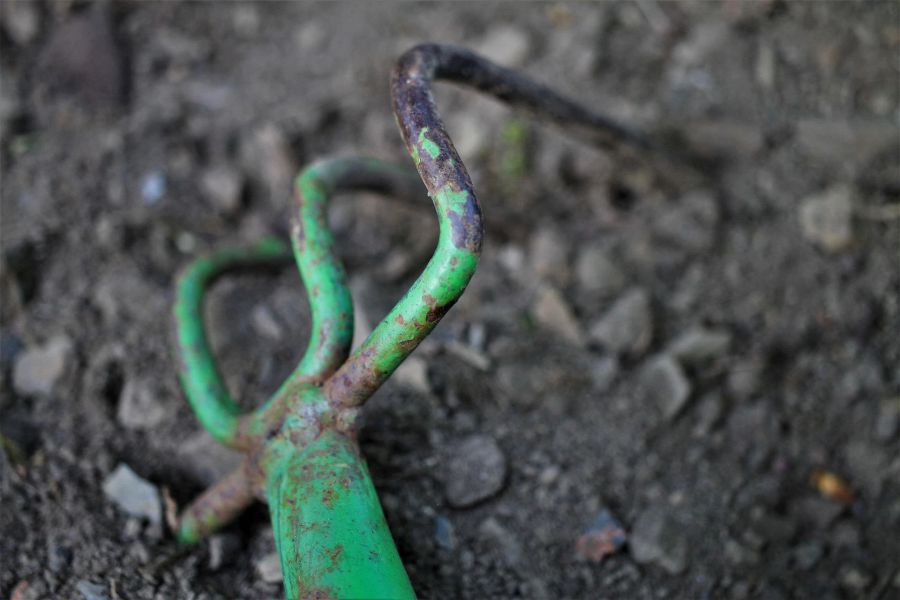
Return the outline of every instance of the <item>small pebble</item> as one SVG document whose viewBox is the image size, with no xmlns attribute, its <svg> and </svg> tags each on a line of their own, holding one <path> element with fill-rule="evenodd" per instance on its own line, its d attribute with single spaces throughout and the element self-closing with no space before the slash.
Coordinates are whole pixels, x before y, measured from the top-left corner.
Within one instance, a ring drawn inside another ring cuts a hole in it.
<svg viewBox="0 0 900 600">
<path fill-rule="evenodd" d="M 236 6 L 232 15 L 233 24 L 235 31 L 240 37 L 251 38 L 257 34 L 260 26 L 260 16 L 256 6 L 252 4 L 241 4 Z"/>
<path fill-rule="evenodd" d="M 862 570 L 852 566 L 847 566 L 840 571 L 839 578 L 842 587 L 853 592 L 860 593 L 871 585 L 872 577 Z"/>
<path fill-rule="evenodd" d="M 718 393 L 710 392 L 701 397 L 697 404 L 697 412 L 692 433 L 695 437 L 704 437 L 710 432 L 717 423 L 721 417 L 723 412 L 723 403 L 722 398 Z"/>
<path fill-rule="evenodd" d="M 680 335 L 668 346 L 668 352 L 680 362 L 685 365 L 690 366 L 698 365 L 726 354 L 731 342 L 731 334 L 725 330 L 707 328 L 702 326 L 691 328 Z"/>
<path fill-rule="evenodd" d="M 524 554 L 522 546 L 515 534 L 505 527 L 495 517 L 489 517 L 480 524 L 478 529 L 480 536 L 500 551 L 507 566 L 516 567 L 522 563 Z"/>
<path fill-rule="evenodd" d="M 440 478 L 444 481 L 445 494 L 450 505 L 457 508 L 462 508 L 474 505 L 495 495 L 502 489 L 505 482 L 507 466 L 505 456 L 493 438 L 483 435 L 474 435 L 457 444 L 450 454 Z"/>
<path fill-rule="evenodd" d="M 477 47 L 478 52 L 490 60 L 506 67 L 515 67 L 523 65 L 531 50 L 531 41 L 527 32 L 515 26 L 505 24 L 496 26 L 488 31 L 481 42 Z"/>
<path fill-rule="evenodd" d="M 824 550 L 821 544 L 817 542 L 808 542 L 795 547 L 792 553 L 795 565 L 802 570 L 810 570 L 818 563 L 824 554 Z"/>
<path fill-rule="evenodd" d="M 251 311 L 251 324 L 255 332 L 261 336 L 274 341 L 279 341 L 282 337 L 282 328 L 279 324 L 270 308 L 264 304 L 259 304 Z"/>
<path fill-rule="evenodd" d="M 113 473 L 104 480 L 103 487 L 104 494 L 125 512 L 130 515 L 147 519 L 153 524 L 160 524 L 162 515 L 160 495 L 156 487 L 138 476 L 126 464 L 120 464 Z"/>
<path fill-rule="evenodd" d="M 167 187 L 166 177 L 164 173 L 160 171 L 155 171 L 148 174 L 141 180 L 140 191 L 144 203 L 148 205 L 154 205 L 165 196 Z"/>
<path fill-rule="evenodd" d="M 289 193 L 291 186 L 291 181 L 298 169 L 295 158 L 287 136 L 279 127 L 271 123 L 262 126 L 253 132 L 245 144 L 243 151 L 248 172 L 254 173 L 261 177 L 268 189 L 270 202 L 280 202 L 284 194 Z"/>
<path fill-rule="evenodd" d="M 472 347 L 455 340 L 449 340 L 444 346 L 447 352 L 462 360 L 480 371 L 488 371 L 491 366 L 490 358 L 484 353 Z"/>
<path fill-rule="evenodd" d="M 578 347 L 583 347 L 585 343 L 582 333 L 582 328 L 571 309 L 562 296 L 554 287 L 544 286 L 539 290 L 537 298 L 532 308 L 532 312 L 535 319 L 543 328 L 561 338 Z"/>
<path fill-rule="evenodd" d="M 436 515 L 434 519 L 434 534 L 435 540 L 438 546 L 446 550 L 451 551 L 456 547 L 455 532 L 451 521 L 445 515 Z"/>
<path fill-rule="evenodd" d="M 150 382 L 142 379 L 129 379 L 126 383 L 121 392 L 117 409 L 117 419 L 121 424 L 130 429 L 152 429 L 163 421 L 167 413 L 166 408 L 159 399 L 159 393 Z"/>
<path fill-rule="evenodd" d="M 208 539 L 209 567 L 211 571 L 216 571 L 229 562 L 237 555 L 241 544 L 240 539 L 236 534 L 225 533 L 211 535 Z"/>
<path fill-rule="evenodd" d="M 267 583 L 279 583 L 283 580 L 283 576 L 279 556 L 277 552 L 273 552 L 256 561 L 255 568 L 258 574 L 263 581 Z"/>
<path fill-rule="evenodd" d="M 576 281 L 583 291 L 603 297 L 613 296 L 621 292 L 626 282 L 625 276 L 607 255 L 606 251 L 602 247 L 595 245 L 590 245 L 578 254 L 575 264 L 575 273 Z"/>
<path fill-rule="evenodd" d="M 900 398 L 895 398 L 881 403 L 875 425 L 875 437 L 883 442 L 889 442 L 896 436 L 900 425 Z"/>
<path fill-rule="evenodd" d="M 18 355 L 13 371 L 13 385 L 17 393 L 28 396 L 33 395 L 47 395 L 51 393 L 55 385 L 64 372 L 72 352 L 72 344 L 70 340 L 62 335 L 52 339 L 42 346 L 26 350 Z"/>
<path fill-rule="evenodd" d="M 673 575 L 680 574 L 686 570 L 688 562 L 688 548 L 687 541 L 682 533 L 682 526 L 676 522 L 667 514 L 666 509 L 657 507 L 647 509 L 640 513 L 636 519 L 629 540 L 629 546 L 632 557 L 641 564 L 654 563 Z"/>
<path fill-rule="evenodd" d="M 661 355 L 651 360 L 641 372 L 641 384 L 646 398 L 656 406 L 666 420 L 673 419 L 684 407 L 691 393 L 691 384 L 678 363 L 670 355 Z"/>
<path fill-rule="evenodd" d="M 715 235 L 715 227 L 719 218 L 719 208 L 714 196 L 704 191 L 696 191 L 681 198 L 672 206 L 658 213 L 654 218 L 652 228 L 657 238 L 678 248 L 691 252 L 704 252 L 712 247 Z"/>
<path fill-rule="evenodd" d="M 620 361 L 615 357 L 611 356 L 607 356 L 599 359 L 594 363 L 590 373 L 593 385 L 596 392 L 602 393 L 607 391 L 612 387 L 619 375 L 621 368 Z"/>
<path fill-rule="evenodd" d="M 468 345 L 472 348 L 480 351 L 484 350 L 487 337 L 486 329 L 483 323 L 472 323 L 468 329 Z"/>
<path fill-rule="evenodd" d="M 739 401 L 751 399 L 759 388 L 764 367 L 760 361 L 748 359 L 735 363 L 730 369 L 727 376 L 725 385 L 730 396 L 734 399 Z"/>
<path fill-rule="evenodd" d="M 564 284 L 568 277 L 568 248 L 567 241 L 557 229 L 548 227 L 542 227 L 537 230 L 530 240 L 529 253 L 529 260 L 532 268 L 537 275 L 544 280 L 558 284 Z"/>
<path fill-rule="evenodd" d="M 512 274 L 517 274 L 521 273 L 525 266 L 526 261 L 525 252 L 520 246 L 510 243 L 500 248 L 498 255 L 498 260 L 505 270 Z"/>
<path fill-rule="evenodd" d="M 468 110 L 448 116 L 448 130 L 452 133 L 455 147 L 462 158 L 476 160 L 486 150 L 491 139 L 491 130 L 485 126 L 483 113 L 473 110 Z"/>
<path fill-rule="evenodd" d="M 236 213 L 240 207 L 241 201 L 241 196 L 244 186 L 243 178 L 239 172 L 226 166 L 216 166 L 206 171 L 201 178 L 201 185 L 204 195 L 219 212 L 227 217 Z"/>
<path fill-rule="evenodd" d="M 765 42 L 761 42 L 756 55 L 755 69 L 754 70 L 757 83 L 765 90 L 771 90 L 774 85 L 776 76 L 776 53 L 773 45 Z"/>
<path fill-rule="evenodd" d="M 576 553 L 581 557 L 591 562 L 600 563 L 606 556 L 618 552 L 624 545 L 626 541 L 626 533 L 621 525 L 607 509 L 601 509 L 596 516 L 586 532 L 579 537 L 576 543 Z"/>
<path fill-rule="evenodd" d="M 805 238 L 827 252 L 836 253 L 848 247 L 853 240 L 852 221 L 852 190 L 846 185 L 837 185 L 824 191 L 805 198 L 801 203 L 799 213 L 801 232 Z"/>
<path fill-rule="evenodd" d="M 107 592 L 107 587 L 104 585 L 85 580 L 79 580 L 76 584 L 76 588 L 82 596 L 84 600 L 108 600 Z"/>
<path fill-rule="evenodd" d="M 7 33 L 14 43 L 20 46 L 26 46 L 35 39 L 40 29 L 40 7 L 37 2 L 25 1 L 0 3 L 0 13 L 3 30 Z"/>
<path fill-rule="evenodd" d="M 622 295 L 601 318 L 590 327 L 590 337 L 612 352 L 637 356 L 643 353 L 649 346 L 652 339 L 653 327 L 649 296 L 645 290 L 636 287 Z"/>
<path fill-rule="evenodd" d="M 896 127 L 886 127 L 877 119 L 862 119 L 852 120 L 824 117 L 799 119 L 795 122 L 795 138 L 798 149 L 802 155 L 830 168 L 840 169 L 864 164 L 889 147 L 896 143 Z"/>
<path fill-rule="evenodd" d="M 301 51 L 308 52 L 313 51 L 319 48 L 328 38 L 325 30 L 320 23 L 310 20 L 300 25 L 299 29 L 294 33 L 294 39 Z"/>
<path fill-rule="evenodd" d="M 538 483 L 544 486 L 548 486 L 554 483 L 560 475 L 560 468 L 555 465 L 550 465 L 541 471 L 538 476 Z"/>
</svg>

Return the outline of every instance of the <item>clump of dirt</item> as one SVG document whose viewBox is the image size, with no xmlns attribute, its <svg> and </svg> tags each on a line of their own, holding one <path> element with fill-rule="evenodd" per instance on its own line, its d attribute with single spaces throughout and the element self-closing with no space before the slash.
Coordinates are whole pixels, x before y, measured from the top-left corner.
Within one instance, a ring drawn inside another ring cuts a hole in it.
<svg viewBox="0 0 900 600">
<path fill-rule="evenodd" d="M 265 598 L 282 594 L 266 508 L 255 506 L 225 531 L 192 548 L 179 547 L 164 524 L 163 498 L 182 506 L 239 459 L 205 438 L 179 390 L 168 328 L 174 275 L 189 260 L 218 245 L 288 234 L 291 179 L 298 168 L 316 158 L 353 153 L 407 161 L 390 112 L 387 77 L 397 55 L 419 41 L 457 42 L 548 83 L 593 108 L 652 133 L 672 150 L 704 160 L 699 175 L 599 151 L 468 92 L 441 86 L 437 101 L 474 179 L 488 223 L 484 259 L 470 288 L 429 339 L 366 407 L 361 442 L 401 555 L 421 598 L 892 597 L 900 593 L 900 435 L 900 241 L 896 55 L 900 41 L 900 5 L 774 2 L 670 3 L 426 5 L 4 2 L 0 14 L 0 99 L 2 239 L 0 369 L 0 595 L 16 598 Z M 308 334 L 308 310 L 294 269 L 234 277 L 218 284 L 209 302 L 208 323 L 230 390 L 248 408 L 262 402 L 295 366 Z M 335 200 L 331 219 L 356 297 L 358 329 L 371 328 L 411 284 L 431 253 L 437 229 L 431 209 L 364 194 Z M 485 470 L 457 498 L 468 463 Z M 111 475 L 136 483 L 113 486 Z"/>
</svg>

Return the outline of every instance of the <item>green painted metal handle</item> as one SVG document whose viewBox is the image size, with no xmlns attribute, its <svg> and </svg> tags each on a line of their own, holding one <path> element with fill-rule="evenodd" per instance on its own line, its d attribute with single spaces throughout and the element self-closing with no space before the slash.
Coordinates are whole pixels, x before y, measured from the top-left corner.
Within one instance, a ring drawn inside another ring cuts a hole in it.
<svg viewBox="0 0 900 600">
<path fill-rule="evenodd" d="M 288 442 L 272 450 L 280 456 L 269 464 L 267 494 L 284 577 L 287 598 L 394 599 L 411 599 L 415 596 L 385 520 L 374 486 L 355 440 L 333 430 L 324 432 L 300 452 Z"/>
</svg>

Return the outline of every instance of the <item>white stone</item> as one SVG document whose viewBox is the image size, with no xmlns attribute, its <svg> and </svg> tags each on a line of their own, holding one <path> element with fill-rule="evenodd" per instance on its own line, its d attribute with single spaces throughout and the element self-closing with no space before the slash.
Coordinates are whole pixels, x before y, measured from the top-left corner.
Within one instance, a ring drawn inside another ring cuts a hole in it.
<svg viewBox="0 0 900 600">
<path fill-rule="evenodd" d="M 51 393 L 55 384 L 63 374 L 71 353 L 72 345 L 69 339 L 63 336 L 59 336 L 52 339 L 43 346 L 27 350 L 18 357 L 13 370 L 13 386 L 18 393 L 24 395 L 47 395 Z"/>
<path fill-rule="evenodd" d="M 103 484 L 103 493 L 126 513 L 136 517 L 145 518 L 153 524 L 157 524 L 161 522 L 162 513 L 159 493 L 156 487 L 138 476 L 126 464 L 120 464 L 112 474 L 106 478 Z"/>
<path fill-rule="evenodd" d="M 568 304 L 559 292 L 551 286 L 544 286 L 539 290 L 537 298 L 532 308 L 532 313 L 538 324 L 548 331 L 578 347 L 583 347 L 585 342 L 581 326 Z"/>
<path fill-rule="evenodd" d="M 804 237 L 829 253 L 836 253 L 848 247 L 853 240 L 852 221 L 852 192 L 848 186 L 839 184 L 817 194 L 808 197 L 802 201 L 799 211 L 800 226 Z"/>
</svg>

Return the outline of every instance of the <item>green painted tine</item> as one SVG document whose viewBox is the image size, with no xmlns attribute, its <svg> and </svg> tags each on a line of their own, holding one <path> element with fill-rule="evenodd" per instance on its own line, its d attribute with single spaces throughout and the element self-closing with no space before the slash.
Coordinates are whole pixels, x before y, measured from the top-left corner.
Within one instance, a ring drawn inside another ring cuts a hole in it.
<svg viewBox="0 0 900 600">
<path fill-rule="evenodd" d="M 411 49 L 400 58 L 392 74 L 391 87 L 394 113 L 408 152 L 412 157 L 436 209 L 440 230 L 437 249 L 423 272 L 403 298 L 376 327 L 367 339 L 325 384 L 325 394 L 335 406 L 360 406 L 376 390 L 431 331 L 461 295 L 474 273 L 480 257 L 483 233 L 482 213 L 470 178 L 438 114 L 431 90 L 433 80 L 442 79 L 462 84 L 493 96 L 513 106 L 546 118 L 558 125 L 587 135 L 594 144 L 610 148 L 616 141 L 625 141 L 641 148 L 650 147 L 649 142 L 639 134 L 579 105 L 511 70 L 500 67 L 464 49 L 447 45 L 424 44 Z"/>
<path fill-rule="evenodd" d="M 180 360 L 179 378 L 191 407 L 204 428 L 218 441 L 228 446 L 242 448 L 248 447 L 248 441 L 238 436 L 240 407 L 231 397 L 219 372 L 206 335 L 203 314 L 203 302 L 207 288 L 225 272 L 239 268 L 246 268 L 289 261 L 291 256 L 290 248 L 284 243 L 275 239 L 266 239 L 252 246 L 240 248 L 225 248 L 191 263 L 178 277 L 174 312 L 177 347 Z"/>
<path fill-rule="evenodd" d="M 321 383 L 347 358 L 353 333 L 353 307 L 344 269 L 336 256 L 333 237 L 327 225 L 327 200 L 335 193 L 362 189 L 409 196 L 424 193 L 421 184 L 411 170 L 375 159 L 361 158 L 342 158 L 310 165 L 297 179 L 296 216 L 292 230 L 293 253 L 305 286 L 312 316 L 311 335 L 302 359 L 290 377 L 270 399 L 250 415 L 241 417 L 239 407 L 230 396 L 218 370 L 206 336 L 202 310 L 205 292 L 222 274 L 235 269 L 281 263 L 291 258 L 290 249 L 280 240 L 268 239 L 248 247 L 222 249 L 189 265 L 178 279 L 175 308 L 177 346 L 181 360 L 180 379 L 191 406 L 203 426 L 217 440 L 231 447 L 246 449 L 252 446 L 252 441 L 280 422 L 281 406 L 277 401 L 300 382 Z"/>
</svg>

